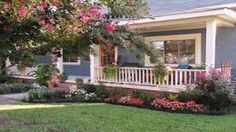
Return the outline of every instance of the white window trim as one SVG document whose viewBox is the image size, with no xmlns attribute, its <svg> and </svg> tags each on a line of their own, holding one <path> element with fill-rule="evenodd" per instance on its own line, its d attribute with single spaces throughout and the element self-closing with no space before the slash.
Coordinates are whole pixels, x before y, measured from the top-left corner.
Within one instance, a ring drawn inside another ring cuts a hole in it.
<svg viewBox="0 0 236 132">
<path fill-rule="evenodd" d="M 78 57 L 77 62 L 64 62 L 63 54 L 63 50 L 61 50 L 62 54 L 62 64 L 65 65 L 81 65 L 81 59 L 82 58 Z"/>
<path fill-rule="evenodd" d="M 63 60 L 63 65 L 80 65 L 81 64 L 81 60 L 79 56 L 78 58 L 78 61 L 76 62 L 64 62 Z"/>
<path fill-rule="evenodd" d="M 194 34 L 188 34 L 174 35 L 158 36 L 146 37 L 145 39 L 150 42 L 156 41 L 160 41 L 175 40 L 179 40 L 194 39 L 195 41 L 195 64 L 189 64 L 192 65 L 196 65 L 201 63 L 201 40 L 202 36 L 201 38 L 201 33 L 198 33 Z M 156 64 L 152 64 L 150 61 L 150 57 L 146 55 L 145 58 L 145 62 L 144 60 L 145 66 L 153 66 Z M 168 66 L 174 67 L 178 66 L 178 64 L 164 64 Z"/>
</svg>

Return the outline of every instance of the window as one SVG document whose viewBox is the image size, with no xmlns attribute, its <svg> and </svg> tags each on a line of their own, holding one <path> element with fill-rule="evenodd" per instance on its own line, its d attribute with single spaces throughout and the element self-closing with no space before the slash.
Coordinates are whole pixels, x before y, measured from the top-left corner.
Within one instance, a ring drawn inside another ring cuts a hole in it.
<svg viewBox="0 0 236 132">
<path fill-rule="evenodd" d="M 190 34 L 186 35 L 174 35 L 166 36 L 152 37 L 147 39 L 153 43 L 156 48 L 157 52 L 158 52 L 162 55 L 161 60 L 163 62 L 166 64 L 172 64 L 170 65 L 177 64 L 196 64 L 201 62 L 201 34 Z M 149 63 L 150 65 L 150 60 Z M 148 64 L 147 62 L 146 65 Z"/>
<path fill-rule="evenodd" d="M 79 57 L 76 55 L 71 54 L 69 51 L 67 51 L 63 50 L 63 63 L 76 64 L 80 64 L 80 57 Z"/>
</svg>

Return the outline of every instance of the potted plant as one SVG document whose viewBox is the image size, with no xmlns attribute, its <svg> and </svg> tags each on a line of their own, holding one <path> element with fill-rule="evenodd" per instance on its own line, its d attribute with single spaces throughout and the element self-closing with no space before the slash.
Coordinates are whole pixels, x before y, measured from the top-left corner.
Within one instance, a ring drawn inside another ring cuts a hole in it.
<svg viewBox="0 0 236 132">
<path fill-rule="evenodd" d="M 61 83 L 65 82 L 68 78 L 67 74 L 66 76 L 65 73 L 62 74 L 58 75 L 58 79 L 60 83 Z"/>
<path fill-rule="evenodd" d="M 25 72 L 26 68 L 26 66 L 24 64 L 20 63 L 16 65 L 17 71 L 23 76 Z"/>
<path fill-rule="evenodd" d="M 78 78 L 77 77 L 76 82 L 77 87 L 81 87 L 79 86 L 83 85 L 84 81 L 82 80 L 84 79 Z"/>
<path fill-rule="evenodd" d="M 161 64 L 159 64 L 155 66 L 155 69 L 154 74 L 157 81 L 164 81 L 164 80 L 166 76 L 167 74 L 168 76 L 168 69 L 166 68 L 167 67 Z"/>
<path fill-rule="evenodd" d="M 107 78 L 111 78 L 116 76 L 117 70 L 117 66 L 113 65 L 108 65 L 103 68 L 103 72 Z"/>
</svg>

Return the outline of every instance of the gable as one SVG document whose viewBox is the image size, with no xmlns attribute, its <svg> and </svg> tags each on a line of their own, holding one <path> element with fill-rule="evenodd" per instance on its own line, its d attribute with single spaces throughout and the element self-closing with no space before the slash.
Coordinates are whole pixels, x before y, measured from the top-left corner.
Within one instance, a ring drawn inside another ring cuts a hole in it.
<svg viewBox="0 0 236 132">
<path fill-rule="evenodd" d="M 158 16 L 172 14 L 178 12 L 182 12 L 196 8 L 206 7 L 210 6 L 221 5 L 233 3 L 236 3 L 236 0 L 148 0 L 149 8 L 151 17 L 152 16 Z"/>
</svg>

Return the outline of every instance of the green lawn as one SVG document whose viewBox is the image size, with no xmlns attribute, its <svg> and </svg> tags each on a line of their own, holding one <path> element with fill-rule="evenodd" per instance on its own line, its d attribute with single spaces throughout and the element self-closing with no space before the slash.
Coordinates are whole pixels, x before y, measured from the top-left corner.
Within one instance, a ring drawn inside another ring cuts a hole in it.
<svg viewBox="0 0 236 132">
<path fill-rule="evenodd" d="M 196 132 L 200 131 L 204 132 L 208 131 L 213 132 L 236 132 L 236 112 L 229 115 L 221 116 L 192 115 L 188 114 L 179 114 L 156 111 L 138 108 L 114 105 L 105 104 L 101 103 L 91 104 L 61 104 L 39 105 L 24 104 L 8 105 L 0 105 L 0 131 L 35 132 L 47 131 L 50 132 L 65 132 L 69 131 L 74 132 L 123 132 L 131 131 L 136 132 L 183 132 Z"/>
</svg>

